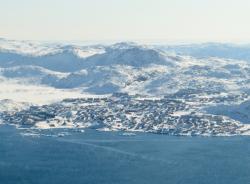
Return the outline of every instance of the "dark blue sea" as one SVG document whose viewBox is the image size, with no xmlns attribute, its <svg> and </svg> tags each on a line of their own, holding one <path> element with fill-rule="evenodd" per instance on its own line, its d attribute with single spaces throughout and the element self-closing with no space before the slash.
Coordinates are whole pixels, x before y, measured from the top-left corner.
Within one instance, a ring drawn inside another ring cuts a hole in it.
<svg viewBox="0 0 250 184">
<path fill-rule="evenodd" d="M 22 134 L 27 130 L 19 130 L 11 126 L 2 125 L 0 128 L 0 184 L 250 184 L 250 137 L 178 137 L 145 133 L 138 133 L 134 136 L 125 136 L 120 132 L 100 132 L 93 130 L 87 130 L 84 132 L 80 132 L 73 130 L 44 130 L 37 133 L 41 136 L 27 136 Z"/>
</svg>

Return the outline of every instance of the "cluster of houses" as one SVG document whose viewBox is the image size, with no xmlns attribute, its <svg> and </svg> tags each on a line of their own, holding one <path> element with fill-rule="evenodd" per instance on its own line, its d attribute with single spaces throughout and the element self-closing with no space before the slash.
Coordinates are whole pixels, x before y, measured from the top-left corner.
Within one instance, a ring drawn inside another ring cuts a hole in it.
<svg viewBox="0 0 250 184">
<path fill-rule="evenodd" d="M 166 96 L 166 98 L 179 99 L 185 100 L 185 102 L 195 102 L 199 105 L 210 104 L 212 103 L 217 104 L 229 103 L 236 102 L 242 102 L 250 97 L 249 96 L 247 93 L 236 93 L 238 94 L 232 93 L 233 94 L 227 93 L 222 93 L 212 89 L 202 89 L 198 90 L 196 89 L 192 89 L 186 88 L 188 89 L 183 89 L 173 94 Z"/>
<path fill-rule="evenodd" d="M 5 122 L 22 126 L 36 126 L 40 123 L 45 123 L 52 128 L 62 127 L 81 128 L 92 128 L 102 130 L 136 131 L 141 131 L 166 134 L 171 135 L 231 135 L 238 134 L 242 124 L 222 116 L 218 116 L 206 114 L 197 113 L 190 104 L 186 103 L 185 100 L 167 96 L 158 99 L 154 98 L 144 98 L 135 96 L 131 96 L 125 93 L 116 93 L 108 97 L 92 98 L 66 99 L 61 102 L 42 106 L 32 106 L 28 109 L 16 112 L 7 112 L 0 114 L 0 118 Z"/>
</svg>

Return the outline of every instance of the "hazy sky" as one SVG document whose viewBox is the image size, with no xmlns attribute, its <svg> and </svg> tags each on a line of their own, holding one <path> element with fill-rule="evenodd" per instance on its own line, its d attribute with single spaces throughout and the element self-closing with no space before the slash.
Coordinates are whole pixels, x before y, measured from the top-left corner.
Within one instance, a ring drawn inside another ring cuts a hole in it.
<svg viewBox="0 0 250 184">
<path fill-rule="evenodd" d="M 0 37 L 15 39 L 48 40 L 82 40 L 91 41 L 98 40 L 102 41 L 107 40 L 120 40 L 173 41 L 195 42 L 197 41 L 250 42 L 250 0 L 0 0 Z"/>
</svg>

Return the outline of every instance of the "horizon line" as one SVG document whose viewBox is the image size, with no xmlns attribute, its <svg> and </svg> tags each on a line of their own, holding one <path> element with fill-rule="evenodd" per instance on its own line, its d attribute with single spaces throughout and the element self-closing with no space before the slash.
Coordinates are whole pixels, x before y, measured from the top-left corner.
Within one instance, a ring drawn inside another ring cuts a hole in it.
<svg viewBox="0 0 250 184">
<path fill-rule="evenodd" d="M 28 39 L 23 39 L 19 38 L 15 39 L 15 38 L 4 37 L 0 37 L 0 39 L 12 41 L 23 41 L 32 42 L 51 43 L 72 44 L 112 44 L 121 43 L 132 42 L 140 44 L 161 45 L 174 45 L 203 44 L 229 44 L 242 45 L 246 45 L 250 44 L 250 41 L 243 41 L 237 40 L 239 41 L 213 40 L 195 40 L 175 39 L 104 39 L 96 40 L 70 39 L 63 40 L 55 39 Z"/>
</svg>

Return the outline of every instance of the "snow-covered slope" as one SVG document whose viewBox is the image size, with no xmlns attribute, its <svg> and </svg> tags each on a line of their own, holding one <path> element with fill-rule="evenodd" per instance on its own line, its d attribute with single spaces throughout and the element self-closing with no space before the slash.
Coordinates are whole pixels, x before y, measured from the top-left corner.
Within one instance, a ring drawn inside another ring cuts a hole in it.
<svg viewBox="0 0 250 184">
<path fill-rule="evenodd" d="M 128 119 L 137 124 L 132 127 L 142 126 L 138 130 L 155 132 L 154 128 L 161 132 L 173 131 L 180 135 L 201 133 L 210 135 L 224 133 L 240 134 L 243 123 L 249 123 L 248 110 L 248 103 L 250 92 L 250 64 L 247 60 L 248 52 L 239 46 L 239 57 L 235 57 L 236 51 L 229 54 L 230 49 L 236 48 L 236 46 L 216 45 L 201 45 L 166 47 L 168 46 L 148 46 L 131 43 L 119 43 L 111 45 L 95 45 L 89 46 L 54 44 L 45 44 L 26 42 L 20 42 L 1 39 L 0 44 L 0 100 L 11 99 L 13 104 L 25 102 L 43 104 L 69 98 L 79 98 L 84 97 L 88 94 L 93 95 L 109 95 L 115 93 L 126 93 L 135 97 L 134 104 L 118 104 L 119 108 L 124 105 L 128 105 L 132 111 L 139 106 L 136 116 L 136 123 L 130 119 L 135 113 L 129 113 Z M 148 119 L 147 115 L 141 116 L 144 110 L 155 113 L 155 117 L 159 117 L 161 121 L 157 118 L 152 122 L 148 124 L 139 122 L 141 117 Z M 101 115 L 106 109 L 105 116 L 109 121 L 110 108 L 99 104 Z M 120 124 L 116 122 L 112 122 L 111 130 L 119 125 L 131 130 L 126 124 Z M 182 102 L 188 108 L 177 110 Z M 167 107 L 172 114 L 161 114 Z M 89 110 L 94 113 L 99 114 L 90 104 Z M 222 48 L 226 49 L 223 55 L 218 54 Z M 117 101 L 112 97 L 107 105 Z M 207 55 L 200 55 L 202 49 L 206 51 Z M 76 111 L 83 112 L 78 109 L 82 107 L 75 106 Z M 164 100 L 160 101 L 153 100 L 157 97 Z M 169 122 L 162 121 L 163 115 Z M 66 113 L 67 109 L 59 105 Z M 211 50 L 218 48 L 218 53 Z M 143 104 L 138 98 L 144 99 Z M 59 107 L 52 105 L 53 109 Z M 118 109 L 113 109 L 113 114 Z M 150 97 L 150 101 L 144 100 Z M 89 100 L 95 105 L 95 101 Z M 61 109 L 57 109 L 60 115 Z M 187 120 L 192 124 L 186 124 Z M 7 109 L 6 105 L 1 107 Z M 122 114 L 126 113 L 121 109 Z"/>
<path fill-rule="evenodd" d="M 4 53 L 15 53 L 19 55 L 39 56 L 43 56 L 45 55 L 54 53 L 59 51 L 59 45 L 55 44 L 52 45 L 48 44 L 43 44 L 38 42 L 30 41 L 24 41 L 10 40 L 2 38 L 0 38 L 0 51 Z"/>
<path fill-rule="evenodd" d="M 132 44 L 120 43 L 122 44 L 117 44 L 103 47 L 99 46 L 88 47 L 70 46 L 59 46 L 57 45 L 51 48 L 48 46 L 48 51 L 41 54 L 39 49 L 35 49 L 31 51 L 25 51 L 29 49 L 24 46 L 20 48 L 15 46 L 9 48 L 8 45 L 4 47 L 0 48 L 0 67 L 11 67 L 16 66 L 29 65 L 40 66 L 50 70 L 58 71 L 63 72 L 72 72 L 91 67 L 96 66 L 124 65 L 126 65 L 137 67 L 141 67 L 146 66 L 152 64 L 171 65 L 175 64 L 172 62 L 167 60 L 163 53 L 153 49 Z"/>
<path fill-rule="evenodd" d="M 11 102 L 19 104 L 23 104 L 24 103 L 41 105 L 46 104 L 64 99 L 65 98 L 75 98 L 86 97 L 86 95 L 85 94 L 81 94 L 79 90 L 75 89 L 64 90 L 60 89 L 55 89 L 55 88 L 43 85 L 39 85 L 31 84 L 30 80 L 19 79 L 11 79 L 0 77 L 0 100 L 6 101 L 9 102 L 8 99 Z"/>
<path fill-rule="evenodd" d="M 27 103 L 23 102 L 18 102 L 8 99 L 2 99 L 4 100 L 0 100 L 0 112 L 7 111 L 9 112 L 14 111 L 19 111 L 25 109 L 25 108 L 30 106 L 30 104 L 26 102 Z"/>
<path fill-rule="evenodd" d="M 167 57 L 164 56 L 164 54 L 158 51 L 153 49 L 145 48 L 139 46 L 135 46 L 133 47 L 125 48 L 123 47 L 119 48 L 115 47 L 107 48 L 105 53 L 101 54 L 98 54 L 91 57 L 87 58 L 84 64 L 85 67 L 94 66 L 100 66 L 121 65 L 125 65 L 137 67 L 142 67 L 147 66 L 151 64 L 155 64 L 173 66 L 174 64 L 171 60 L 167 60 Z"/>
<path fill-rule="evenodd" d="M 58 72 L 49 70 L 42 67 L 31 65 L 21 65 L 23 66 L 19 66 L 7 68 L 0 68 L 0 71 L 1 75 L 7 78 L 31 78 L 40 79 L 48 75 L 52 75 L 58 77 L 58 78 L 67 76 L 67 73 Z"/>
<path fill-rule="evenodd" d="M 227 116 L 235 120 L 239 121 L 243 123 L 250 124 L 250 101 L 248 100 L 238 105 L 223 105 L 213 106 L 206 109 L 206 112 L 214 114 L 219 115 Z"/>
<path fill-rule="evenodd" d="M 80 88 L 86 92 L 101 94 L 111 93 L 119 91 L 152 95 L 162 95 L 176 92 L 183 89 L 189 88 L 196 89 L 200 88 L 223 92 L 226 91 L 242 91 L 246 92 L 249 88 L 249 82 L 250 64 L 246 61 L 235 60 L 231 59 L 211 58 L 211 57 L 199 59 L 189 56 L 171 54 L 156 49 L 152 46 L 143 46 L 132 43 L 120 43 L 108 46 L 72 46 L 51 44 L 45 46 L 30 44 L 26 42 L 17 43 L 13 41 L 3 40 L 4 44 L 1 45 L 2 49 L 0 56 L 1 75 L 8 78 L 13 78 L 32 79 L 37 83 L 50 86 L 57 88 Z M 48 48 L 46 54 L 39 55 L 41 48 Z M 27 54 L 28 52 L 33 54 Z"/>
</svg>

